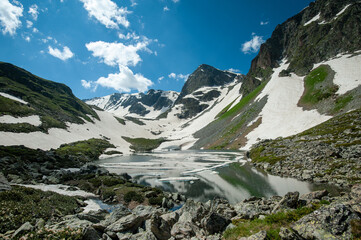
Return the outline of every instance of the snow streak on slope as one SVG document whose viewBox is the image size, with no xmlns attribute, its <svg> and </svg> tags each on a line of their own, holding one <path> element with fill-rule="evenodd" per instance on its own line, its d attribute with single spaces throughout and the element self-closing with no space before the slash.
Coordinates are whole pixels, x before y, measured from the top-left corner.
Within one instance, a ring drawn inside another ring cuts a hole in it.
<svg viewBox="0 0 361 240">
<path fill-rule="evenodd" d="M 283 70 L 287 69 L 288 65 L 283 62 L 279 68 L 275 69 L 270 81 L 265 88 L 257 98 L 256 101 L 267 96 L 268 99 L 266 104 L 260 114 L 262 118 L 262 122 L 259 126 L 246 136 L 248 140 L 246 146 L 242 149 L 248 149 L 256 142 L 258 138 L 263 139 L 274 139 L 278 137 L 286 137 L 301 132 L 325 121 L 332 117 L 321 115 L 315 110 L 305 111 L 300 107 L 296 106 L 304 91 L 304 85 L 303 78 L 293 74 L 289 77 L 279 77 L 279 73 Z"/>
<path fill-rule="evenodd" d="M 12 124 L 23 123 L 27 123 L 36 126 L 40 126 L 42 123 L 39 116 L 38 115 L 34 115 L 25 117 L 16 117 L 18 118 L 8 115 L 2 115 L 4 116 L 0 116 L 0 123 Z"/>
<path fill-rule="evenodd" d="M 10 98 L 9 99 L 17 101 L 24 104 L 28 104 L 29 103 L 19 98 L 6 93 L 0 92 L 0 96 L 2 96 L 6 98 Z"/>
</svg>

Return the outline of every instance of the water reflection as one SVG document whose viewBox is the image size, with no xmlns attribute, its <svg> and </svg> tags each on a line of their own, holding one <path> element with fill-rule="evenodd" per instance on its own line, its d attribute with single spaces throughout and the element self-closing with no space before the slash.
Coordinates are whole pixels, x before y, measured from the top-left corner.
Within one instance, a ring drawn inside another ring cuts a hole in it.
<svg viewBox="0 0 361 240">
<path fill-rule="evenodd" d="M 141 184 L 159 187 L 170 192 L 178 192 L 190 198 L 200 201 L 206 201 L 218 197 L 226 198 L 230 203 L 236 203 L 251 196 L 268 197 L 275 195 L 283 195 L 290 191 L 298 191 L 303 194 L 321 187 L 315 185 L 289 178 L 284 178 L 267 174 L 259 171 L 252 167 L 243 160 L 243 153 L 237 152 L 189 151 L 179 151 L 177 152 L 157 153 L 153 154 L 124 156 L 106 159 L 98 161 L 98 164 L 107 168 L 110 172 L 117 173 L 122 173 L 126 172 L 132 176 L 134 180 Z"/>
</svg>

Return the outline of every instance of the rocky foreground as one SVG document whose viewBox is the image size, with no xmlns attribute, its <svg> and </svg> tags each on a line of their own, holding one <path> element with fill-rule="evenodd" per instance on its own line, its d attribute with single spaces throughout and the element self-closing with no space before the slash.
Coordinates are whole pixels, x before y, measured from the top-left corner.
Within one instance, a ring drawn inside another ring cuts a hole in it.
<svg viewBox="0 0 361 240">
<path fill-rule="evenodd" d="M 68 197 L 17 186 L 11 186 L 1 173 L 0 180 L 0 209 L 2 216 L 0 227 L 0 239 L 75 239 L 94 240 L 103 239 L 108 240 L 127 239 L 238 239 L 361 239 L 361 184 L 353 186 L 350 192 L 334 197 L 330 196 L 327 191 L 318 191 L 299 196 L 299 192 L 291 192 L 282 197 L 274 196 L 269 199 L 253 197 L 235 205 L 231 205 L 225 200 L 217 199 L 204 203 L 188 200 L 181 202 L 185 199 L 181 195 L 163 193 L 162 202 L 158 205 L 143 201 L 140 205 L 137 201 L 118 203 L 111 213 L 103 210 L 83 212 L 85 199 L 77 197 Z M 104 170 L 92 167 L 83 167 L 83 175 L 92 171 L 102 175 L 110 175 Z M 178 204 L 182 207 L 177 210 L 171 207 Z M 156 194 L 146 189 L 146 195 Z M 107 201 L 117 201 L 116 196 Z M 16 202 L 20 204 L 13 207 Z"/>
</svg>

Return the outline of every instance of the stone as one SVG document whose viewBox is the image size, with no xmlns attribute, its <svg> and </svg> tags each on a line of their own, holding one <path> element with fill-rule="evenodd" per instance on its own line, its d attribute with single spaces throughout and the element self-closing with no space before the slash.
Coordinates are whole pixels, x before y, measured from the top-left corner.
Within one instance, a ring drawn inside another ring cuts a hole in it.
<svg viewBox="0 0 361 240">
<path fill-rule="evenodd" d="M 149 219 L 156 210 L 156 209 L 151 206 L 138 205 L 137 207 L 132 210 L 132 213 L 145 219 Z"/>
<path fill-rule="evenodd" d="M 157 240 L 157 239 L 152 232 L 145 231 L 147 232 L 142 232 L 131 236 L 129 239 L 132 240 Z"/>
<path fill-rule="evenodd" d="M 11 188 L 10 184 L 3 174 L 4 173 L 0 172 L 0 192 L 2 191 L 6 191 L 11 190 Z"/>
<path fill-rule="evenodd" d="M 28 222 L 25 223 L 13 233 L 12 238 L 16 239 L 23 235 L 23 234 L 31 231 L 34 230 L 34 226 L 33 226 Z"/>
<path fill-rule="evenodd" d="M 351 198 L 357 201 L 361 201 L 361 184 L 357 184 L 355 185 L 351 188 L 351 192 L 350 194 Z"/>
<path fill-rule="evenodd" d="M 272 213 L 274 213 L 278 211 L 286 208 L 290 208 L 294 209 L 298 207 L 299 192 L 295 191 L 297 192 L 290 192 L 288 193 L 282 198 L 280 202 L 278 202 L 272 211 Z"/>
<path fill-rule="evenodd" d="M 265 231 L 261 231 L 257 233 L 248 237 L 243 237 L 239 239 L 241 240 L 265 240 L 267 237 L 267 232 Z"/>
<path fill-rule="evenodd" d="M 279 234 L 282 240 L 302 240 L 302 238 L 296 234 L 296 233 L 289 229 L 284 227 L 281 227 L 280 230 Z"/>
<path fill-rule="evenodd" d="M 100 222 L 100 225 L 107 226 L 112 224 L 118 220 L 123 217 L 131 214 L 131 211 L 123 205 L 121 204 L 119 204 L 118 207 L 113 210 L 104 220 Z"/>
<path fill-rule="evenodd" d="M 224 230 L 231 221 L 230 220 L 223 217 L 218 214 L 213 212 L 207 216 L 201 221 L 201 225 L 205 230 L 207 233 L 212 235 L 213 234 L 223 232 Z"/>
<path fill-rule="evenodd" d="M 46 226 L 47 228 L 56 230 L 66 228 L 77 229 L 82 228 L 86 228 L 92 225 L 92 222 L 85 220 L 81 220 L 77 217 L 74 215 L 69 215 L 62 218 L 62 221 L 59 222 L 50 226 Z"/>
<path fill-rule="evenodd" d="M 181 215 L 181 218 L 187 217 L 188 218 L 187 221 L 193 222 L 199 225 L 204 216 L 208 213 L 209 209 L 202 203 L 200 202 L 196 202 L 192 200 L 188 199 L 181 209 L 178 210 L 180 215 Z M 186 213 L 190 213 L 186 215 L 183 214 Z M 181 220 L 182 219 L 178 220 L 181 221 Z"/>
<path fill-rule="evenodd" d="M 323 197 L 328 195 L 328 191 L 326 190 L 322 190 L 320 191 L 316 191 L 304 194 L 299 197 L 299 199 L 304 200 L 306 200 L 308 202 L 315 199 L 321 200 Z"/>
<path fill-rule="evenodd" d="M 353 210 L 350 206 L 342 203 L 335 202 L 327 206 L 323 206 L 317 210 L 310 214 L 305 216 L 299 220 L 291 226 L 292 230 L 296 232 L 296 233 L 303 238 L 308 239 L 352 239 L 350 221 L 356 219 L 361 219 Z"/>
<path fill-rule="evenodd" d="M 156 214 L 153 214 L 153 215 L 149 221 L 149 227 L 151 232 L 155 235 L 157 239 L 162 240 L 166 240 L 170 238 L 171 236 L 171 234 L 170 233 L 173 225 L 169 224 L 171 223 L 164 220 L 164 219 Z"/>
<path fill-rule="evenodd" d="M 134 231 L 141 225 L 144 220 L 145 219 L 141 217 L 134 214 L 132 214 L 121 218 L 112 224 L 107 227 L 106 230 L 107 231 L 118 233 L 119 232 L 129 231 L 133 232 Z"/>
<path fill-rule="evenodd" d="M 92 227 L 88 227 L 83 230 L 83 236 L 82 240 L 100 240 L 102 239 L 102 235 Z"/>
<path fill-rule="evenodd" d="M 196 236 L 196 233 L 199 232 L 199 228 L 194 224 L 195 223 L 189 222 L 180 221 L 175 224 L 174 225 L 171 230 L 171 235 L 177 240 L 188 239 L 192 237 Z"/>
<path fill-rule="evenodd" d="M 169 213 L 161 215 L 161 218 L 165 221 L 170 225 L 172 226 L 178 221 L 180 216 L 179 216 L 178 212 L 172 212 L 170 213 Z"/>
</svg>

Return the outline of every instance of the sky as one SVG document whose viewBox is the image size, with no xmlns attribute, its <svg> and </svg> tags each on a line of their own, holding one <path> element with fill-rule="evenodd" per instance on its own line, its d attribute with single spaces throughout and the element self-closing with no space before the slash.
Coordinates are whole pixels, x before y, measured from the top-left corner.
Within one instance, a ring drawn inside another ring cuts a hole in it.
<svg viewBox="0 0 361 240">
<path fill-rule="evenodd" d="M 189 75 L 201 64 L 207 64 L 222 70 L 227 70 L 247 75 L 252 60 L 258 53 L 260 45 L 270 37 L 275 27 L 302 10 L 310 4 L 311 0 L 137 0 L 0 0 L 0 61 L 12 63 L 40 77 L 68 85 L 79 99 L 86 99 L 108 95 L 117 92 L 125 93 L 144 92 L 150 89 L 180 91 Z"/>
</svg>

